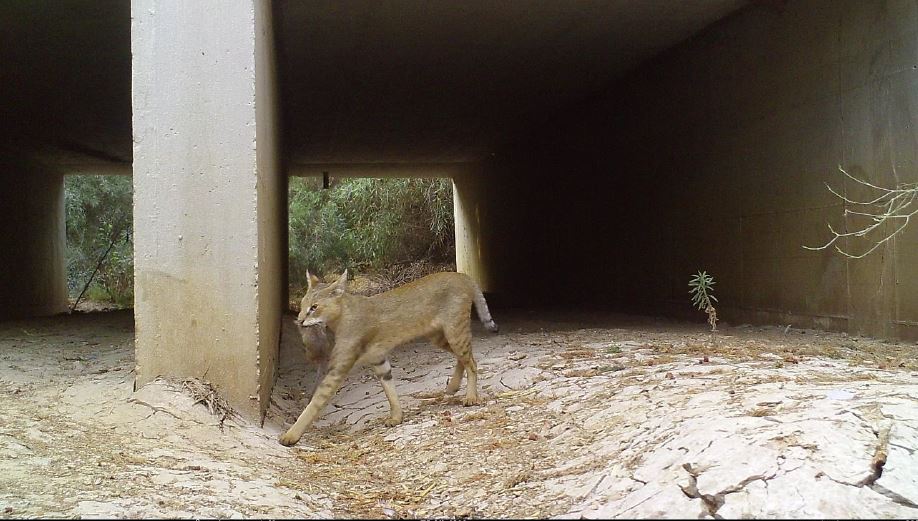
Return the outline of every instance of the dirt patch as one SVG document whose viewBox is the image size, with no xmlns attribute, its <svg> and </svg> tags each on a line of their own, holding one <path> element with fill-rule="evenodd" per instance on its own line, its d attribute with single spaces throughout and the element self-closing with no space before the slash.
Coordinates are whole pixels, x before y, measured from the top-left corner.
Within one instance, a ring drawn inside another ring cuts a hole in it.
<svg viewBox="0 0 918 521">
<path fill-rule="evenodd" d="M 132 318 L 128 311 L 15 322 L 0 324 L 0 517 L 61 516 L 108 517 L 612 517 L 697 516 L 754 517 L 916 517 L 918 497 L 918 383 L 914 347 L 820 332 L 746 326 L 722 329 L 713 345 L 702 325 L 609 315 L 553 315 L 551 322 L 527 313 L 503 313 L 500 335 L 474 331 L 484 405 L 470 408 L 442 392 L 454 363 L 446 353 L 420 342 L 395 351 L 393 375 L 405 409 L 405 423 L 389 429 L 381 425 L 388 412 L 385 397 L 368 370 L 353 373 L 316 426 L 293 449 L 280 446 L 275 439 L 304 408 L 314 371 L 304 362 L 297 333 L 285 322 L 278 380 L 264 427 L 233 417 L 204 382 L 157 381 L 134 392 Z"/>
</svg>

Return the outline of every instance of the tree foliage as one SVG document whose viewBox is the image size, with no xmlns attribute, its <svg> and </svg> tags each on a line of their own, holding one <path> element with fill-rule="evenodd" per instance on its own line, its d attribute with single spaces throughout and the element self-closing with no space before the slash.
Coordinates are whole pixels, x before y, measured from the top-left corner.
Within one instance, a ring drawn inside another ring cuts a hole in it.
<svg viewBox="0 0 918 521">
<path fill-rule="evenodd" d="M 362 270 L 377 269 L 393 263 L 423 259 L 440 261 L 453 258 L 454 238 L 451 182 L 447 179 L 377 179 L 361 178 L 336 180 L 329 189 L 322 189 L 321 180 L 312 178 L 291 178 L 289 189 L 289 223 L 290 281 L 293 286 L 304 286 L 306 269 L 318 273 L 339 272 L 346 268 Z"/>
<path fill-rule="evenodd" d="M 345 269 L 374 270 L 399 262 L 421 260 L 439 262 L 453 260 L 454 244 L 451 182 L 447 179 L 337 179 L 329 190 L 322 189 L 321 180 L 312 178 L 291 178 L 289 185 L 289 245 L 291 286 L 304 286 L 306 269 L 322 274 Z M 71 296 L 75 298 L 87 282 L 106 251 L 111 247 L 87 291 L 88 299 L 129 306 L 133 298 L 132 184 L 130 177 L 112 176 L 68 176 L 65 181 L 68 286 Z"/>
<path fill-rule="evenodd" d="M 80 293 L 98 266 L 99 268 L 86 294 L 92 299 L 106 301 L 122 306 L 130 306 L 133 298 L 132 183 L 131 178 L 126 176 L 98 176 L 81 175 L 65 177 L 66 230 L 67 238 L 66 256 L 69 294 L 74 298 Z M 109 253 L 102 258 L 111 247 Z"/>
</svg>

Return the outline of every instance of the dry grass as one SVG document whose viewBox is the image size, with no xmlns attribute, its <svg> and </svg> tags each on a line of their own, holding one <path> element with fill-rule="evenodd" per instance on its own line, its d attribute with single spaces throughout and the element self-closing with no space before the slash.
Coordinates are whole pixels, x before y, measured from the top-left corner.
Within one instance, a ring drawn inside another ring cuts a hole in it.
<svg viewBox="0 0 918 521">
<path fill-rule="evenodd" d="M 455 264 L 437 264 L 425 260 L 396 263 L 388 266 L 376 272 L 367 275 L 365 285 L 355 291 L 362 294 L 371 295 L 387 291 L 430 274 L 440 272 L 455 271 Z"/>
<path fill-rule="evenodd" d="M 532 471 L 528 469 L 514 473 L 504 481 L 504 486 L 509 489 L 513 488 L 518 485 L 525 482 L 529 481 L 533 476 Z"/>
<path fill-rule="evenodd" d="M 674 356 L 668 354 L 664 354 L 656 357 L 649 358 L 643 361 L 642 365 L 649 366 L 670 364 L 679 360 Z"/>
<path fill-rule="evenodd" d="M 181 381 L 181 388 L 184 392 L 192 397 L 195 405 L 199 403 L 204 404 L 210 414 L 220 417 L 220 427 L 222 431 L 224 420 L 237 416 L 237 414 L 228 403 L 209 382 L 196 378 L 187 378 Z"/>
<path fill-rule="evenodd" d="M 505 412 L 495 406 L 488 406 L 487 408 L 483 408 L 466 413 L 462 417 L 462 421 L 467 422 L 482 420 L 492 420 L 497 417 L 505 415 Z"/>
<path fill-rule="evenodd" d="M 504 512 L 509 517 L 528 516 L 543 517 L 559 513 L 555 507 L 535 506 L 526 500 L 527 495 L 542 489 L 543 475 L 533 466 L 552 468 L 557 457 L 541 434 L 547 419 L 553 415 L 542 409 L 548 401 L 526 390 L 498 393 L 487 406 L 469 409 L 458 407 L 441 398 L 442 392 L 428 394 L 441 397 L 418 413 L 419 419 L 437 420 L 422 436 L 407 433 L 390 441 L 384 439 L 399 429 L 375 429 L 356 432 L 317 430 L 309 448 L 296 449 L 296 460 L 307 464 L 305 469 L 291 472 L 276 484 L 295 491 L 308 493 L 321 487 L 322 492 L 331 496 L 341 507 L 340 515 L 356 518 L 378 518 L 458 517 L 482 515 L 475 505 L 488 505 L 492 511 Z M 507 406 L 526 405 L 526 409 L 508 413 Z M 487 500 L 482 499 L 481 492 L 487 490 Z"/>
<path fill-rule="evenodd" d="M 573 369 L 562 372 L 563 376 L 568 378 L 589 377 L 593 377 L 598 375 L 601 373 L 596 369 Z"/>
<path fill-rule="evenodd" d="M 854 365 L 884 369 L 918 370 L 918 359 L 915 355 L 916 349 L 914 345 L 890 343 L 874 339 L 849 337 L 840 333 L 791 330 L 785 334 L 781 328 L 726 328 L 717 337 L 716 342 L 711 343 L 708 336 L 696 333 L 675 333 L 664 331 L 648 331 L 642 337 L 649 341 L 645 344 L 653 353 L 672 355 L 717 356 L 736 362 L 768 360 L 778 368 L 787 367 L 814 358 L 837 360 L 847 360 Z M 771 359 L 761 356 L 768 353 L 775 356 Z"/>
<path fill-rule="evenodd" d="M 596 356 L 596 351 L 592 349 L 584 349 L 570 349 L 566 351 L 562 352 L 556 355 L 564 359 L 585 359 L 592 358 Z"/>
</svg>

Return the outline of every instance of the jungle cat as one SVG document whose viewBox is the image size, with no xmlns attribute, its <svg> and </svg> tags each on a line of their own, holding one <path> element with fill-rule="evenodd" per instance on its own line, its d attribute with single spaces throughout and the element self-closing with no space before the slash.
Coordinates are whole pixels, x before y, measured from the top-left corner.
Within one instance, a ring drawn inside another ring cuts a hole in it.
<svg viewBox="0 0 918 521">
<path fill-rule="evenodd" d="M 435 345 L 454 354 L 458 362 L 446 386 L 446 392 L 452 394 L 458 391 L 463 375 L 467 375 L 467 387 L 464 404 L 468 406 L 480 403 L 477 387 L 477 369 L 471 345 L 470 308 L 474 305 L 479 318 L 488 330 L 497 333 L 498 327 L 491 316 L 479 286 L 467 275 L 456 273 L 435 273 L 389 291 L 368 297 L 347 293 L 347 269 L 337 280 L 323 289 L 320 294 L 307 292 L 297 319 L 302 327 L 327 327 L 336 339 L 329 353 L 328 370 L 310 401 L 293 426 L 280 437 L 280 443 L 289 447 L 297 442 L 336 392 L 354 365 L 369 365 L 382 386 L 390 406 L 390 416 L 385 422 L 389 427 L 402 422 L 402 410 L 393 384 L 388 354 L 394 348 L 416 339 L 426 337 Z"/>
</svg>

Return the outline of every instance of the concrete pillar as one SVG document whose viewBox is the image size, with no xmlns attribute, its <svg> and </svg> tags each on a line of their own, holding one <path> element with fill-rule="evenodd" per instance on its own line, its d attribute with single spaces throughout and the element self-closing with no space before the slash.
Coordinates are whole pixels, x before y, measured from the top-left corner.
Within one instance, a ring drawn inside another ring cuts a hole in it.
<svg viewBox="0 0 918 521">
<path fill-rule="evenodd" d="M 200 377 L 214 384 L 235 408 L 253 415 L 265 413 L 274 379 L 284 287 L 285 182 L 279 168 L 274 51 L 270 3 L 266 0 L 176 2 L 169 0 L 132 0 L 132 79 L 134 146 L 135 305 L 138 386 L 159 376 Z"/>
<path fill-rule="evenodd" d="M 482 188 L 482 183 L 479 176 L 471 175 L 453 177 L 454 228 L 455 232 L 456 266 L 458 272 L 467 274 L 477 281 L 483 291 L 487 292 L 491 290 L 483 258 L 487 253 L 483 251 L 482 238 L 481 208 Z"/>
<path fill-rule="evenodd" d="M 67 311 L 66 272 L 64 254 L 66 241 L 65 226 L 63 177 L 58 173 L 44 169 L 34 162 L 19 158 L 9 151 L 0 150 L 0 206 L 3 210 L 3 217 L 0 221 L 0 319 L 48 315 Z"/>
</svg>

